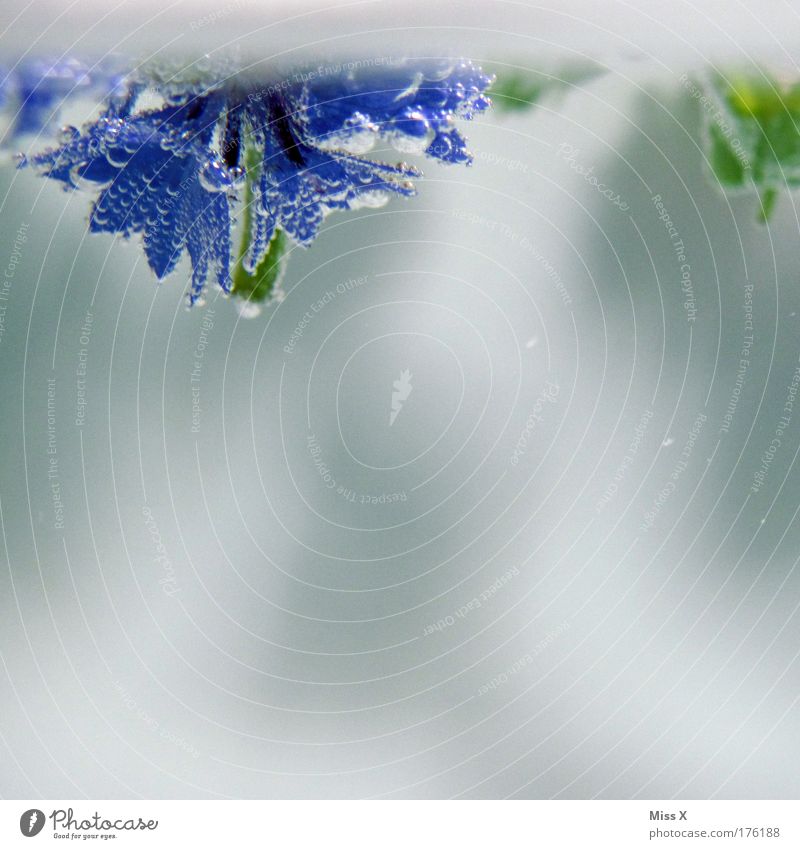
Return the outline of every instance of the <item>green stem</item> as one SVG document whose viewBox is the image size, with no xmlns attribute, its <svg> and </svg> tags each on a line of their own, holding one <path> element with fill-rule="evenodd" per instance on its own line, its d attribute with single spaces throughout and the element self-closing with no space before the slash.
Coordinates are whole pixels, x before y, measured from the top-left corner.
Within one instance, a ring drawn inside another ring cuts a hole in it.
<svg viewBox="0 0 800 849">
<path fill-rule="evenodd" d="M 288 240 L 283 232 L 276 229 L 265 255 L 261 262 L 252 274 L 244 268 L 244 260 L 250 246 L 252 217 L 255 200 L 253 187 L 260 176 L 261 160 L 257 149 L 251 147 L 246 150 L 245 158 L 246 180 L 244 201 L 243 228 L 241 243 L 232 278 L 232 295 L 257 304 L 268 300 L 281 276 L 285 263 Z"/>
<path fill-rule="evenodd" d="M 247 253 L 250 243 L 252 219 L 252 209 L 254 198 L 253 185 L 260 175 L 260 162 L 257 150 L 252 147 L 247 147 L 245 155 L 245 165 L 246 177 L 242 234 L 240 247 L 232 279 L 232 292 L 235 294 L 250 287 L 248 279 L 251 275 L 246 271 L 243 265 L 243 260 Z"/>
<path fill-rule="evenodd" d="M 773 188 L 767 188 L 762 193 L 760 198 L 761 208 L 759 212 L 759 221 L 762 223 L 766 223 L 769 219 L 774 209 L 777 198 L 777 190 Z"/>
</svg>

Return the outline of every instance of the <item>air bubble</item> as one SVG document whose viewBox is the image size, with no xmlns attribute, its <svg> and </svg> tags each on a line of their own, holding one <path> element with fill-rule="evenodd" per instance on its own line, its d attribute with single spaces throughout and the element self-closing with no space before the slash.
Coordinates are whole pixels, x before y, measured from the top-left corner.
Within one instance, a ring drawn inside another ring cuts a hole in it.
<svg viewBox="0 0 800 849">
<path fill-rule="evenodd" d="M 66 125 L 61 127 L 58 133 L 57 138 L 58 142 L 63 145 L 69 144 L 75 140 L 80 136 L 80 132 L 77 127 L 70 125 Z"/>
<path fill-rule="evenodd" d="M 424 153 L 433 140 L 436 134 L 425 117 L 419 112 L 412 112 L 402 120 L 400 127 L 392 130 L 388 133 L 388 139 L 395 149 L 402 153 L 417 155 Z M 413 128 L 415 132 L 408 132 Z M 404 124 L 407 129 L 402 129 Z"/>
<path fill-rule="evenodd" d="M 102 182 L 90 179 L 84 176 L 84 171 L 88 166 L 89 162 L 82 162 L 72 167 L 69 172 L 70 182 L 75 189 L 85 191 L 94 191 L 104 188 L 112 184 L 113 180 L 107 180 Z"/>
<path fill-rule="evenodd" d="M 374 148 L 378 133 L 379 127 L 371 121 L 364 113 L 356 112 L 346 120 L 341 130 L 335 131 L 315 140 L 316 146 L 324 150 L 346 153 L 352 155 L 363 155 Z"/>
<path fill-rule="evenodd" d="M 235 306 L 239 315 L 243 319 L 254 319 L 261 315 L 261 307 L 259 304 L 249 301 L 235 300 Z"/>
<path fill-rule="evenodd" d="M 109 164 L 117 168 L 122 168 L 127 165 L 131 158 L 131 154 L 123 147 L 121 148 L 118 147 L 105 150 L 105 157 Z"/>
<path fill-rule="evenodd" d="M 389 198 L 388 193 L 378 190 L 360 192 L 350 204 L 350 208 L 354 210 L 361 208 L 379 208 L 385 206 L 388 202 Z"/>
<path fill-rule="evenodd" d="M 199 181 L 201 185 L 206 191 L 213 192 L 225 191 L 231 187 L 233 182 L 227 169 L 217 160 L 210 160 L 204 165 L 199 174 Z"/>
</svg>

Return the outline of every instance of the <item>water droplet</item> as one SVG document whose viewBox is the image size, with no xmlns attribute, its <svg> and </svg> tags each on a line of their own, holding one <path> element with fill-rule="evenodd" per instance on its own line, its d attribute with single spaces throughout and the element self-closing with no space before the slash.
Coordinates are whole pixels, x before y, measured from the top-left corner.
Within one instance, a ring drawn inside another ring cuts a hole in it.
<svg viewBox="0 0 800 849">
<path fill-rule="evenodd" d="M 239 316 L 244 319 L 252 319 L 258 317 L 261 313 L 261 307 L 259 304 L 248 301 L 236 300 L 235 305 Z"/>
<path fill-rule="evenodd" d="M 385 206 L 388 202 L 389 198 L 388 193 L 378 190 L 364 191 L 357 195 L 350 204 L 350 208 L 356 210 L 362 208 L 379 208 Z"/>
<path fill-rule="evenodd" d="M 245 169 L 240 166 L 235 166 L 228 169 L 228 174 L 230 179 L 232 183 L 238 183 L 242 182 L 245 177 L 246 173 Z"/>
<path fill-rule="evenodd" d="M 122 147 L 113 147 L 105 149 L 105 158 L 111 165 L 117 168 L 122 168 L 127 165 L 131 158 L 131 154 Z"/>
<path fill-rule="evenodd" d="M 90 163 L 82 162 L 72 167 L 69 174 L 71 185 L 78 190 L 94 191 L 110 186 L 113 180 L 108 180 L 103 182 L 90 179 L 84 176 L 84 172 Z"/>
<path fill-rule="evenodd" d="M 58 133 L 57 138 L 60 144 L 68 144 L 76 139 L 80 136 L 80 131 L 74 126 L 70 125 L 66 125 L 61 127 Z"/>
<path fill-rule="evenodd" d="M 528 340 L 526 344 L 526 348 L 530 349 L 534 347 L 538 344 L 538 338 L 536 337 L 532 337 L 532 338 Z"/>
<path fill-rule="evenodd" d="M 675 441 L 676 440 L 672 437 L 667 436 L 662 443 L 663 448 L 664 447 L 668 447 L 672 445 Z"/>
<path fill-rule="evenodd" d="M 419 112 L 410 112 L 398 125 L 388 133 L 388 140 L 396 150 L 402 153 L 418 155 L 424 153 L 434 139 L 436 134 L 423 114 Z"/>
<path fill-rule="evenodd" d="M 214 159 L 207 162 L 200 171 L 199 176 L 199 181 L 201 185 L 206 191 L 213 192 L 225 191 L 232 187 L 233 182 L 227 168 L 218 160 Z"/>
<path fill-rule="evenodd" d="M 433 144 L 431 152 L 437 157 L 443 159 L 447 159 L 453 151 L 453 143 L 448 133 L 439 133 Z"/>
<path fill-rule="evenodd" d="M 373 131 L 366 129 L 357 129 L 327 135 L 317 140 L 317 146 L 324 150 L 346 153 L 352 155 L 362 155 L 373 149 L 376 139 L 376 135 Z"/>
</svg>

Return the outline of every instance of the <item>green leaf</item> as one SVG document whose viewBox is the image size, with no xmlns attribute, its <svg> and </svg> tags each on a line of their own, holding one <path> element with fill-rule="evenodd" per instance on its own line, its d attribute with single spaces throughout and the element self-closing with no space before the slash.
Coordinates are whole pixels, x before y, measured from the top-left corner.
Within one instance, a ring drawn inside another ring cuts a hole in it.
<svg viewBox="0 0 800 849">
<path fill-rule="evenodd" d="M 711 168 L 721 183 L 730 186 L 741 186 L 745 184 L 746 170 L 744 163 L 730 146 L 721 129 L 713 124 L 709 129 L 711 140 L 711 148 L 709 157 Z"/>
<path fill-rule="evenodd" d="M 759 196 L 759 220 L 766 222 L 773 211 L 779 190 L 800 185 L 800 85 L 783 86 L 766 73 L 751 74 L 713 75 L 704 86 L 706 98 L 703 102 L 703 114 L 709 142 L 708 158 L 713 172 L 722 185 L 729 187 L 750 186 Z"/>
</svg>

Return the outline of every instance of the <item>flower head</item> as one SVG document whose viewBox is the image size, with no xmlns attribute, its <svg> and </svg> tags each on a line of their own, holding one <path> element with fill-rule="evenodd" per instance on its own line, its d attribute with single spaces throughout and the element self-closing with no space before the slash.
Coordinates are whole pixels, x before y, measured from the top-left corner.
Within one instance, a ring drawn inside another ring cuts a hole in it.
<svg viewBox="0 0 800 849">
<path fill-rule="evenodd" d="M 255 274 L 278 229 L 303 246 L 314 240 L 329 211 L 384 204 L 390 194 L 412 195 L 419 170 L 405 163 L 392 164 L 366 156 L 377 142 L 383 140 L 404 153 L 422 153 L 446 163 L 470 163 L 466 145 L 454 122 L 483 110 L 490 104 L 484 93 L 492 80 L 467 61 L 449 65 L 406 62 L 385 67 L 335 73 L 299 73 L 281 83 L 264 87 L 234 79 L 211 87 L 189 86 L 171 93 L 159 108 L 136 108 L 147 81 L 130 82 L 127 97 L 112 96 L 102 116 L 82 129 L 66 128 L 60 146 L 33 156 L 30 161 L 37 170 L 69 187 L 92 186 L 99 192 L 90 216 L 91 230 L 124 234 L 142 233 L 147 261 L 159 279 L 173 270 L 184 251 L 189 254 L 193 270 L 190 302 L 197 300 L 211 270 L 224 291 L 231 290 L 231 207 L 241 183 L 246 178 L 252 205 L 241 263 L 246 273 Z"/>
</svg>

